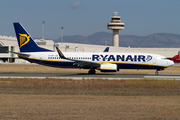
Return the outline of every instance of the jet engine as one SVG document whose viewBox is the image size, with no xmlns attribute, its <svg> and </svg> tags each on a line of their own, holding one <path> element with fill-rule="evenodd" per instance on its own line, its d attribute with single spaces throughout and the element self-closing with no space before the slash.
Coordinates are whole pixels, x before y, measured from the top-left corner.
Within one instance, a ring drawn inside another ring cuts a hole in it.
<svg viewBox="0 0 180 120">
<path fill-rule="evenodd" d="M 117 65 L 115 64 L 101 64 L 100 69 L 101 72 L 117 72 Z"/>
</svg>

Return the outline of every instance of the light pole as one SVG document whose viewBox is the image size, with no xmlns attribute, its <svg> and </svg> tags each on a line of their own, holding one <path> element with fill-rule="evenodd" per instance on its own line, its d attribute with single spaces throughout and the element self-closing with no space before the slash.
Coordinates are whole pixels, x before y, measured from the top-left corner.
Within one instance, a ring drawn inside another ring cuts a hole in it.
<svg viewBox="0 0 180 120">
<path fill-rule="evenodd" d="M 63 43 L 63 27 L 61 27 L 61 43 Z"/>
<path fill-rule="evenodd" d="M 45 21 L 42 21 L 42 40 L 44 40 L 44 25 Z"/>
</svg>

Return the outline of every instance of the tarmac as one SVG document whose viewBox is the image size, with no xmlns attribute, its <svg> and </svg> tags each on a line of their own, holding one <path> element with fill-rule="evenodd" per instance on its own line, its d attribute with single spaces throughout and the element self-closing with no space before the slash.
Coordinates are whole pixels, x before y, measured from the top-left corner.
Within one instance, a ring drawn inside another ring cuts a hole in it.
<svg viewBox="0 0 180 120">
<path fill-rule="evenodd" d="M 78 80 L 87 79 L 103 79 L 112 80 L 117 79 L 115 80 L 130 79 L 142 79 L 146 78 L 151 79 L 161 79 L 176 80 L 180 80 L 180 74 L 158 74 L 160 75 L 150 74 L 120 74 L 114 73 L 116 74 L 108 74 L 100 73 L 94 74 L 80 73 L 46 73 L 28 72 L 0 72 L 0 78 L 44 78 L 42 79 L 49 78 L 55 78 L 60 79 L 58 78 L 67 79 L 74 79 Z"/>
</svg>

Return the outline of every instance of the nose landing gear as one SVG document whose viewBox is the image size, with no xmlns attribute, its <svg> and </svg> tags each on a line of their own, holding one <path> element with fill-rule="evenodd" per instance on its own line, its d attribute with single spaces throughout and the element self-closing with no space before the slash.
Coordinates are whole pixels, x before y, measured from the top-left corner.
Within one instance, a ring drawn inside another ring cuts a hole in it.
<svg viewBox="0 0 180 120">
<path fill-rule="evenodd" d="M 157 71 L 161 71 L 165 69 L 163 68 L 161 69 L 157 69 L 155 73 L 155 75 L 159 75 L 159 72 Z"/>
</svg>

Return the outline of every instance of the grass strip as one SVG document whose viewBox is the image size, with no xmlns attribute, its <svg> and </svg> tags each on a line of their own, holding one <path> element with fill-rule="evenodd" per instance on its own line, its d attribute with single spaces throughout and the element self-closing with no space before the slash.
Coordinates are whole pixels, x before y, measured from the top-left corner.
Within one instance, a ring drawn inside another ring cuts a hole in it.
<svg viewBox="0 0 180 120">
<path fill-rule="evenodd" d="M 174 80 L 164 80 L 144 79 L 140 79 L 118 80 L 108 80 L 96 79 L 82 80 L 60 79 L 55 79 L 51 78 L 41 79 L 19 78 L 1 78 L 0 81 L 0 93 L 3 94 L 41 94 L 62 95 L 102 95 L 107 96 L 105 95 L 126 96 L 149 96 L 147 95 L 154 96 L 169 96 L 180 95 L 180 81 Z"/>
</svg>

